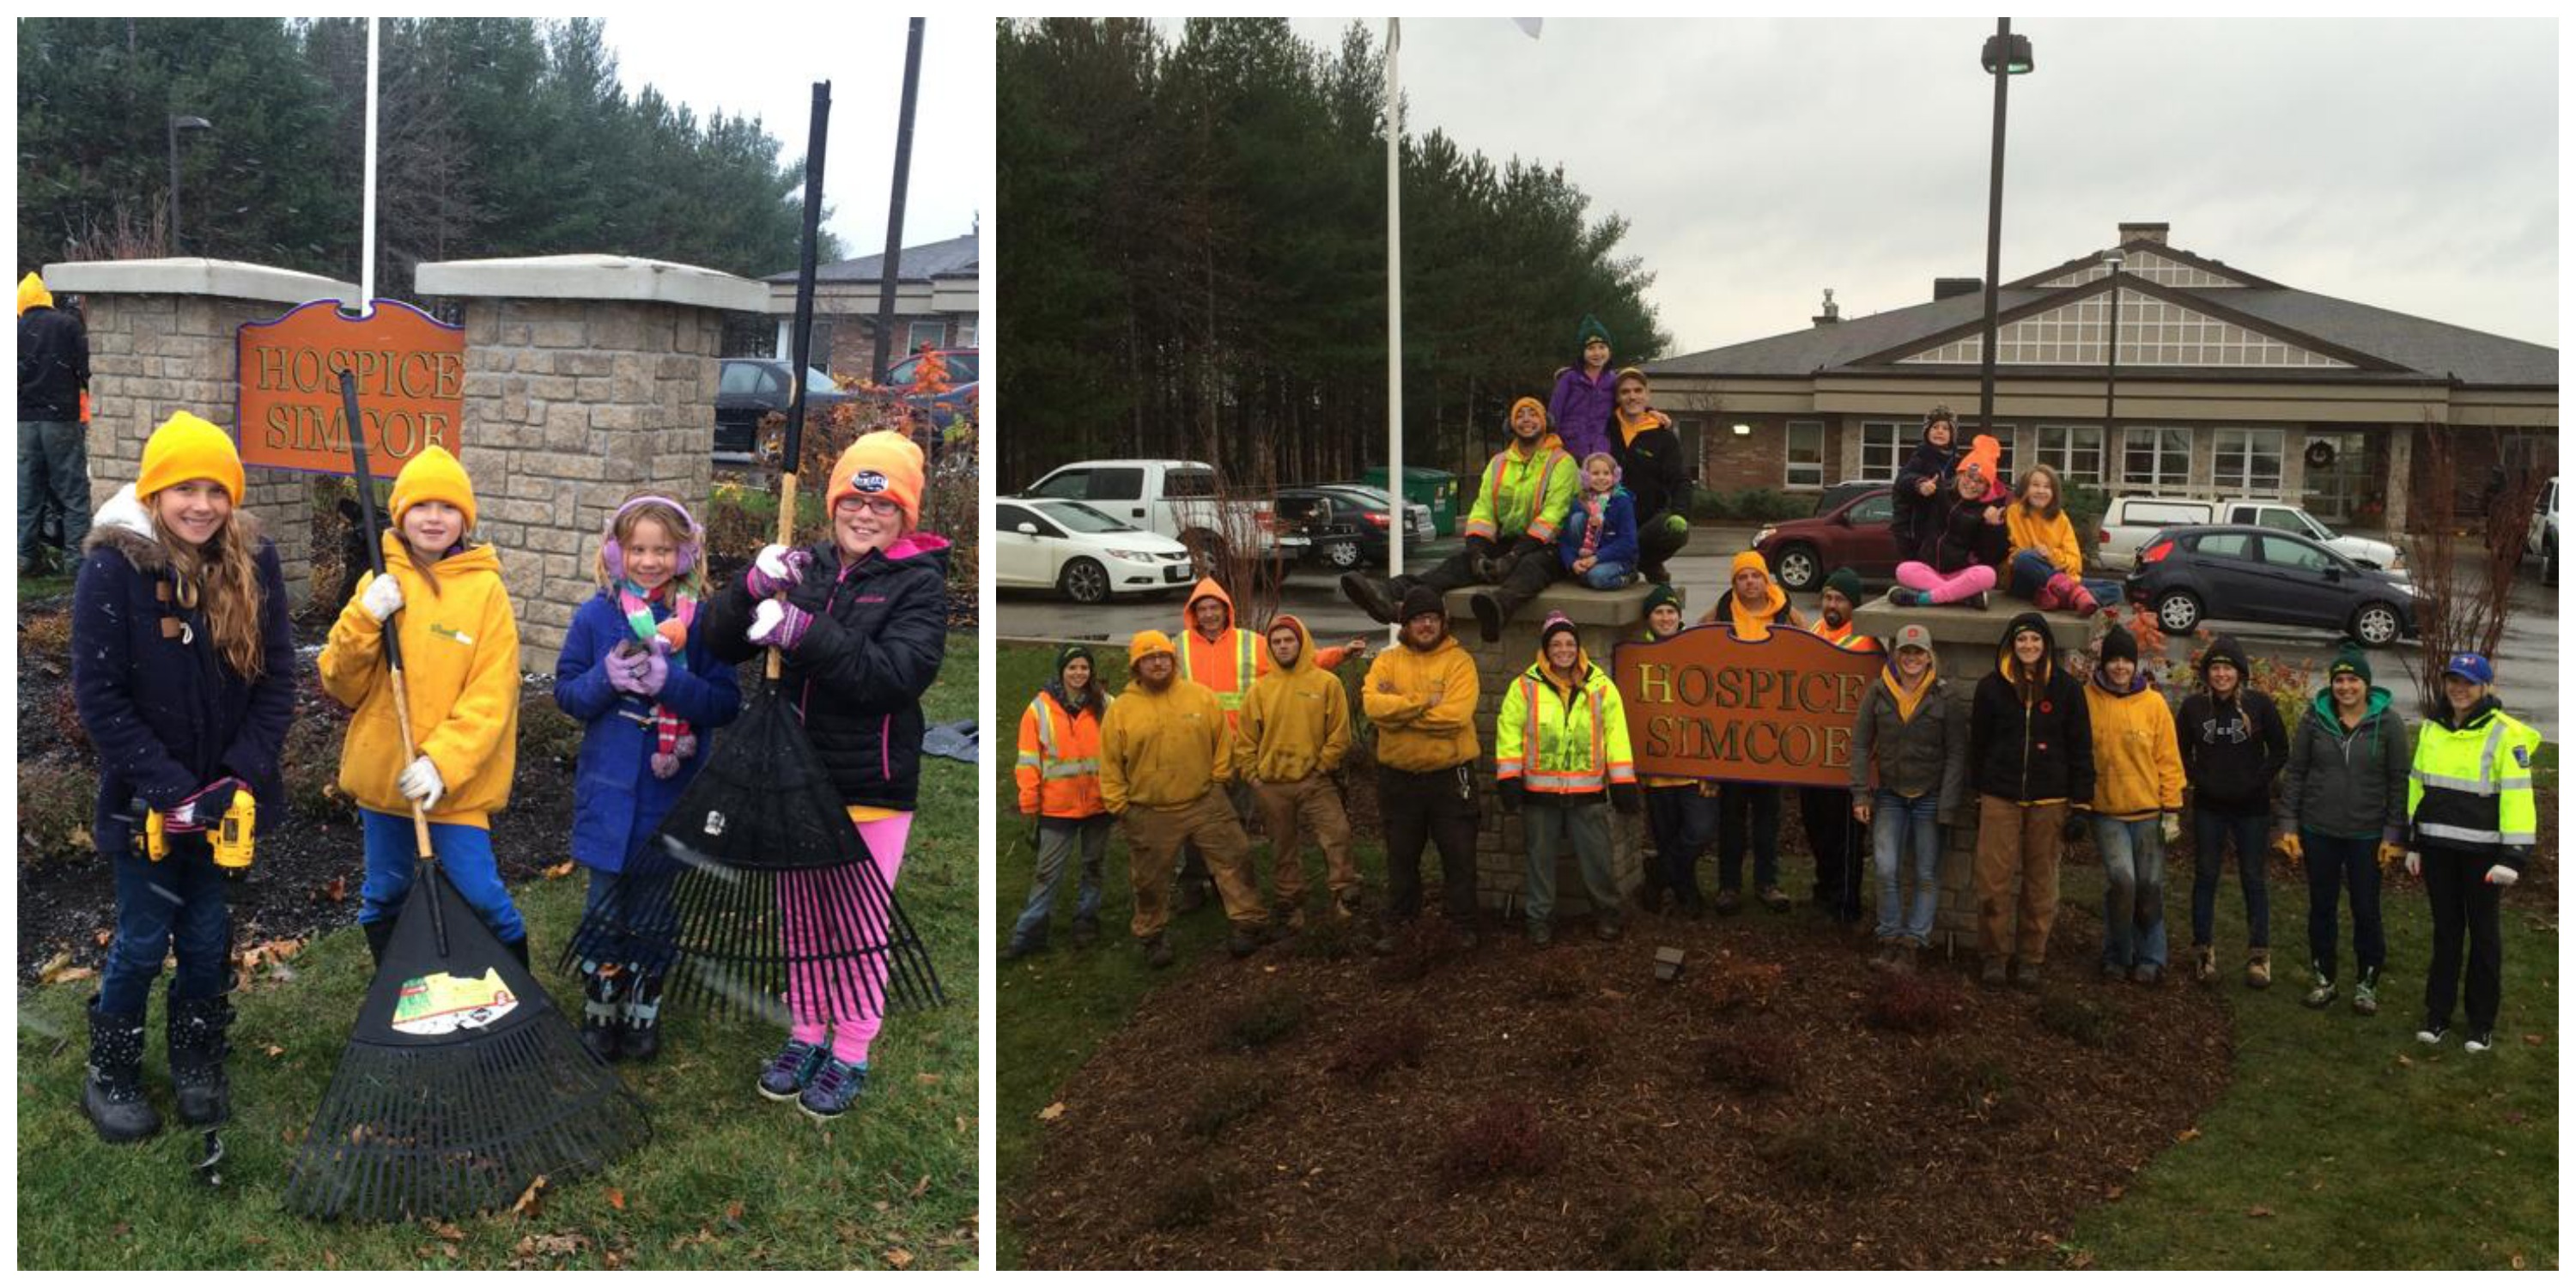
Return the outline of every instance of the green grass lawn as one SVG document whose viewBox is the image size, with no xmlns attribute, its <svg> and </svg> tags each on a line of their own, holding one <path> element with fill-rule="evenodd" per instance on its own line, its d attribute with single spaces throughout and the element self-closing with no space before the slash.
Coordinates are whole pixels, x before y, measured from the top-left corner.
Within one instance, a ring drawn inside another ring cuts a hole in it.
<svg viewBox="0 0 2576 1288">
<path fill-rule="evenodd" d="M 653 1111 L 654 1139 L 604 1174 L 547 1194 L 535 1214 L 459 1220 L 450 1225 L 327 1226 L 279 1210 L 285 1167 L 333 1071 L 371 970 L 362 938 L 352 929 L 325 936 L 239 996 L 231 1065 L 235 1121 L 225 1129 L 226 1188 L 212 1191 L 191 1178 L 197 1134 L 169 1129 L 147 1143 L 117 1149 L 100 1144 L 78 1109 L 92 980 L 20 991 L 18 1194 L 20 1266 L 30 1268 L 605 1268 L 731 1269 L 973 1267 L 978 1253 L 977 830 L 974 768 L 951 760 L 925 760 L 921 806 L 898 891 L 933 953 L 950 1002 L 943 1009 L 891 1018 L 872 1053 L 871 1081 L 858 1109 L 830 1130 L 753 1092 L 752 1081 L 781 1038 L 777 1031 L 739 1021 L 716 1024 L 674 1011 L 658 1062 L 620 1068 Z M 559 1007 L 578 1015 L 579 987 L 550 961 L 578 921 L 585 876 L 578 872 L 513 892 L 533 931 L 540 976 Z M 952 634 L 941 681 L 925 702 L 932 721 L 970 717 L 977 703 L 974 637 Z M 157 1105 L 171 1117 L 156 987 L 145 1068 Z"/>
<path fill-rule="evenodd" d="M 2273 881 L 2270 891 L 2276 984 L 2262 994 L 2243 989 L 2244 908 L 2232 870 L 2221 887 L 2217 935 L 2236 1035 L 2233 1083 L 2187 1141 L 2179 1142 L 2132 1179 L 2119 1199 L 2091 1209 L 2045 1264 L 2133 1268 L 2454 1268 L 2555 1267 L 2558 1145 L 2554 910 L 2532 895 L 2507 901 L 2502 1046 L 2472 1060 L 2454 1039 L 2435 1051 L 2413 1042 L 2432 930 L 2420 888 L 2391 887 L 2382 898 L 2391 966 L 2376 1019 L 2304 1009 L 2307 894 L 2302 880 Z M 1004 1211 L 1035 1165 L 1046 1127 L 1038 1116 L 1087 1057 L 1166 976 L 1147 971 L 1123 933 L 1129 907 L 1124 847 L 1111 844 L 1100 946 L 1083 953 L 1064 948 L 1073 882 L 1060 888 L 1054 951 L 1001 967 L 996 980 L 998 1190 Z M 1034 860 L 1001 744 L 1053 664 L 1048 650 L 1006 646 L 997 651 L 994 773 L 1004 803 L 993 904 L 999 936 L 1024 903 Z M 1219 951 L 1223 920 L 1203 913 L 1173 922 L 1174 948 L 1185 956 Z M 2168 919 L 2178 961 L 2189 941 L 2189 868 L 2168 872 Z M 2090 866 L 2068 870 L 2063 898 L 2098 908 L 2100 871 Z M 2555 794 L 2557 748 L 2547 747 L 2535 768 L 2541 791 Z M 1018 1265 L 1016 1232 L 1001 1225 L 997 1265 Z M 1374 884 L 1382 878 L 1383 850 L 1363 844 L 1359 862 Z M 1102 656 L 1101 671 L 1114 690 L 1124 685 L 1124 656 Z M 2342 932 L 2347 992 L 2351 972 L 2348 911 Z"/>
<path fill-rule="evenodd" d="M 21 576 L 18 580 L 19 598 L 22 603 L 58 598 L 70 594 L 74 580 L 73 569 L 56 574 L 36 577 Z"/>
</svg>

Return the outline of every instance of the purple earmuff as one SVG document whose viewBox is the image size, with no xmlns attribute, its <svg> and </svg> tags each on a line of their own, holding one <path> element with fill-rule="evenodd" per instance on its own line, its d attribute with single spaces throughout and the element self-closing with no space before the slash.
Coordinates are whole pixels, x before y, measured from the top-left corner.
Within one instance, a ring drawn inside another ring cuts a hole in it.
<svg viewBox="0 0 2576 1288">
<path fill-rule="evenodd" d="M 612 515 L 606 526 L 602 550 L 602 562 L 611 579 L 624 580 L 623 551 L 615 534 L 620 522 L 628 512 L 640 505 L 657 502 L 677 510 L 690 532 L 679 540 L 674 578 L 686 576 L 693 567 L 699 544 L 695 537 L 699 529 L 693 516 L 683 504 L 672 498 L 655 495 L 634 497 L 623 504 Z"/>
</svg>

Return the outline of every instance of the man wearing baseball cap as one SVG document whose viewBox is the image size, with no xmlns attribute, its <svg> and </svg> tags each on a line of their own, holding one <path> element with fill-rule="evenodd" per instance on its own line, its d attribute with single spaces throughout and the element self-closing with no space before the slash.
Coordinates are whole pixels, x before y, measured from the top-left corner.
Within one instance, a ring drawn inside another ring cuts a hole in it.
<svg viewBox="0 0 2576 1288">
<path fill-rule="evenodd" d="M 2493 1048 L 2501 981 L 2500 897 L 2524 872 L 2537 833 L 2530 761 L 2541 737 L 2528 726 L 2508 716 L 2490 691 L 2494 674 L 2488 659 L 2474 652 L 2453 653 L 2444 666 L 2440 709 L 2419 731 L 2408 790 L 2410 846 L 2404 861 L 2410 875 L 2421 875 L 2434 913 L 2434 949 L 2426 983 L 2424 1027 L 2415 1036 L 2427 1046 L 2445 1039 L 2461 978 L 2463 937 L 2467 939 L 2466 996 L 2469 1054 Z"/>
<path fill-rule="evenodd" d="M 1879 894 L 1873 967 L 1911 970 L 1927 944 L 1938 899 L 1937 872 L 1941 852 L 1939 819 L 1957 812 L 1966 795 L 1968 712 L 1936 672 L 1930 634 L 1921 624 L 1902 626 L 1885 671 L 1864 693 L 1852 738 L 1850 800 L 1853 821 L 1869 829 Z M 1900 882 L 1908 871 L 1912 876 L 1910 899 Z"/>
</svg>

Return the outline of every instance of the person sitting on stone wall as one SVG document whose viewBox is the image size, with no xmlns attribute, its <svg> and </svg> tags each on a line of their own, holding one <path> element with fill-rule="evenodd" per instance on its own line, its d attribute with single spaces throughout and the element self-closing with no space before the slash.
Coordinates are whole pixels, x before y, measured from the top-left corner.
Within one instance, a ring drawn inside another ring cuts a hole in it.
<svg viewBox="0 0 2576 1288">
<path fill-rule="evenodd" d="M 1954 603 L 1977 609 L 1986 608 L 1986 592 L 1994 588 L 2009 547 L 2002 496 L 1995 470 L 2001 447 L 1992 437 L 1981 435 L 1949 486 L 1937 492 L 1913 557 L 1896 568 L 1897 589 L 1889 597 L 1896 606 L 1922 606 Z"/>
<path fill-rule="evenodd" d="M 1631 495 L 1620 485 L 1619 463 L 1607 452 L 1594 452 L 1583 461 L 1583 485 L 1558 526 L 1557 551 L 1566 575 L 1594 590 L 1620 589 L 1635 579 L 1638 556 L 1637 526 Z"/>
<path fill-rule="evenodd" d="M 1633 367 L 1620 372 L 1611 448 L 1633 501 L 1639 547 L 1638 568 L 1648 582 L 1669 582 L 1667 560 L 1688 542 L 1689 465 L 1670 416 L 1649 406 L 1650 391 L 1646 375 Z"/>
<path fill-rule="evenodd" d="M 1548 548 L 1574 495 L 1578 466 L 1549 431 L 1547 411 L 1535 398 L 1517 399 L 1506 418 L 1512 440 L 1485 468 L 1466 524 L 1464 549 L 1425 573 L 1380 580 L 1358 572 L 1344 574 L 1339 583 L 1344 595 L 1380 623 L 1395 623 L 1398 604 L 1415 585 L 1442 592 L 1471 585 L 1491 584 L 1494 590 L 1477 595 L 1472 604 L 1486 643 L 1499 640 L 1503 622 L 1559 576 L 1560 562 Z"/>
<path fill-rule="evenodd" d="M 2083 557 L 2073 527 L 2063 507 L 2063 487 L 2056 470 L 2042 463 L 2024 471 L 2016 498 L 2005 509 L 2005 526 L 2010 554 L 2006 574 L 2009 592 L 2046 611 L 2065 610 L 2084 617 L 2094 614 L 2105 600 L 2117 603 L 2118 583 L 2083 580 Z"/>
</svg>

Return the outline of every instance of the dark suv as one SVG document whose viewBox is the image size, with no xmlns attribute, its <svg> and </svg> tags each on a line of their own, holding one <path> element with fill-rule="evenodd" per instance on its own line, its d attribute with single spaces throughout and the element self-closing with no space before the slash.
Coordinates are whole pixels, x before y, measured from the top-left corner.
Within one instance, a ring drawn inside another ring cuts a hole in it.
<svg viewBox="0 0 2576 1288">
<path fill-rule="evenodd" d="M 790 363 L 784 360 L 756 358 L 723 358 L 716 400 L 715 455 L 723 459 L 752 460 L 757 448 L 759 423 L 769 412 L 787 413 L 793 391 L 789 377 Z M 806 407 L 811 417 L 852 398 L 819 369 L 808 368 Z"/>
</svg>

